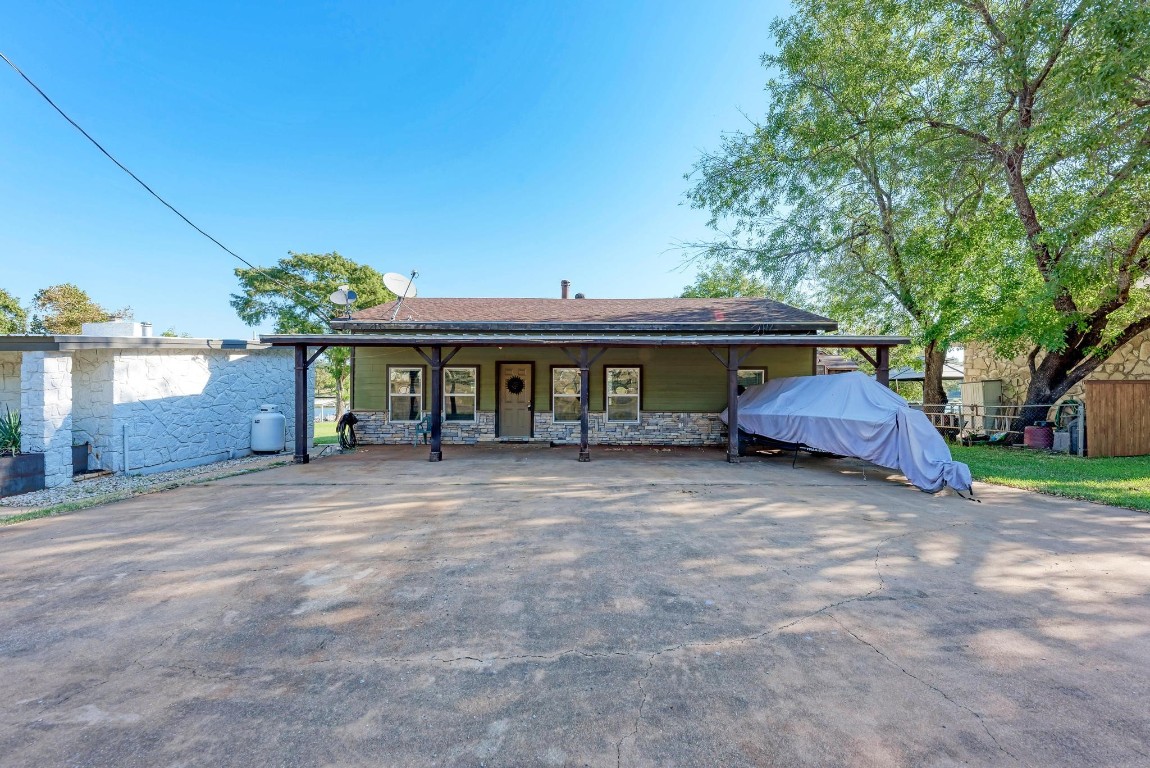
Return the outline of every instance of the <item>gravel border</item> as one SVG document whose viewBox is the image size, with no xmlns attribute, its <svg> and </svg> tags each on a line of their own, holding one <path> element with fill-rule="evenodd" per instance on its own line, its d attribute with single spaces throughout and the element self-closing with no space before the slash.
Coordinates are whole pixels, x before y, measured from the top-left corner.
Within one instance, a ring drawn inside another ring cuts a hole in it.
<svg viewBox="0 0 1150 768">
<path fill-rule="evenodd" d="M 144 475 L 111 475 L 95 479 L 75 481 L 70 484 L 8 497 L 0 498 L 0 507 L 14 508 L 13 514 L 59 504 L 79 502 L 102 497 L 114 497 L 123 498 L 167 486 L 182 485 L 237 473 L 243 471 L 254 471 L 282 464 L 291 458 L 290 453 L 271 455 L 253 455 L 180 469 Z"/>
</svg>

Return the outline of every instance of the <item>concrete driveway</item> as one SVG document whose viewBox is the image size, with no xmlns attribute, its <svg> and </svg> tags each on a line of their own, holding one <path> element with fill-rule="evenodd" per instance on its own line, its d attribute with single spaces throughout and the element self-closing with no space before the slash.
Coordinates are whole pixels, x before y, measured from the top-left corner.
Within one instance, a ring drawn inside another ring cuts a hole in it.
<svg viewBox="0 0 1150 768">
<path fill-rule="evenodd" d="M 528 765 L 627 766 L 852 765 L 1148 765 L 1150 759 L 1150 519 L 1146 514 L 983 486 L 983 504 L 923 494 L 857 462 L 777 458 L 726 465 L 719 450 L 596 450 L 593 463 L 579 465 L 570 449 L 446 447 L 444 463 L 428 464 L 425 447 L 379 449 L 199 485 L 0 530 L 0 764 L 6 766 Z"/>
</svg>

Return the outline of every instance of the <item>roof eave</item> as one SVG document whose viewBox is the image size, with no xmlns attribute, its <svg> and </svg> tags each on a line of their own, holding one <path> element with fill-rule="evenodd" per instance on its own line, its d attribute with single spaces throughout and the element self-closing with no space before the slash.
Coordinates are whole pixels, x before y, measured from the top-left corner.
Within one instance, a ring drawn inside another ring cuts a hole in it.
<svg viewBox="0 0 1150 768">
<path fill-rule="evenodd" d="M 259 342 L 234 339 L 213 339 L 153 336 L 149 337 L 113 337 L 74 335 L 0 334 L 0 352 L 61 352 L 94 349 L 162 349 L 167 350 L 192 349 L 258 350 L 268 346 Z"/>
<path fill-rule="evenodd" d="M 392 347 L 435 346 L 495 346 L 518 347 L 567 346 L 644 347 L 675 346 L 711 347 L 716 346 L 795 346 L 830 349 L 868 347 L 893 347 L 910 343 L 908 337 L 819 334 L 731 335 L 700 334 L 634 335 L 598 335 L 559 334 L 519 335 L 487 334 L 288 334 L 260 335 L 263 343 L 279 346 L 339 346 L 354 347 L 369 346 Z"/>
<path fill-rule="evenodd" d="M 836 322 L 824 319 L 798 322 L 658 322 L 648 323 L 584 322 L 423 322 L 405 321 L 353 320 L 334 320 L 330 324 L 333 329 L 350 331 L 354 333 L 402 333 L 407 332 L 440 333 L 587 333 L 629 334 L 638 333 L 725 334 L 749 334 L 756 335 L 771 334 L 833 332 L 839 328 Z"/>
</svg>

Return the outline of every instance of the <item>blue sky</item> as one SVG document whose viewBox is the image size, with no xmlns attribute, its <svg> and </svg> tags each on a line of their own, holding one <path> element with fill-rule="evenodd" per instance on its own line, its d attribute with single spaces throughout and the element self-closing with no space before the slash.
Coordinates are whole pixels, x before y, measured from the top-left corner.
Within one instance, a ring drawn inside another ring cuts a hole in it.
<svg viewBox="0 0 1150 768">
<path fill-rule="evenodd" d="M 255 264 L 271 264 L 289 251 L 338 252 L 384 271 L 420 270 L 419 290 L 427 296 L 556 296 L 563 277 L 590 297 L 674 296 L 693 278 L 673 244 L 706 236 L 705 214 L 682 205 L 686 173 L 702 150 L 716 147 L 722 134 L 765 112 L 765 73 L 757 59 L 770 45 L 769 21 L 788 10 L 784 3 L 725 2 L 429 3 L 73 3 L 0 1 L 0 48 L 66 111 L 131 169 L 206 230 Z M 237 262 L 182 223 L 109 162 L 5 66 L 0 73 L 0 256 L 2 285 L 27 304 L 38 287 L 74 281 L 109 309 L 132 305 L 137 319 L 200 336 L 250 336 L 228 304 Z"/>
</svg>

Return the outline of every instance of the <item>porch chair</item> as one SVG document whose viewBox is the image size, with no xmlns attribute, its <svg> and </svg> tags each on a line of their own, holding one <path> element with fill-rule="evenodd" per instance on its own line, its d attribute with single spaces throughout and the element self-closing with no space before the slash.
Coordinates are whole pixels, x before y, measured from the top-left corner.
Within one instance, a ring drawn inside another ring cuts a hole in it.
<svg viewBox="0 0 1150 768">
<path fill-rule="evenodd" d="M 413 447 L 417 447 L 421 435 L 423 438 L 424 444 L 428 444 L 431 430 L 431 414 L 425 414 L 419 422 L 417 423 L 413 437 Z"/>
</svg>

